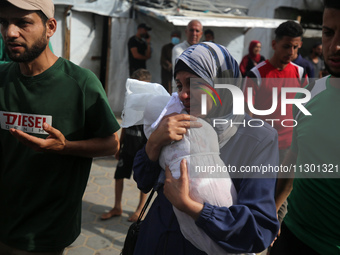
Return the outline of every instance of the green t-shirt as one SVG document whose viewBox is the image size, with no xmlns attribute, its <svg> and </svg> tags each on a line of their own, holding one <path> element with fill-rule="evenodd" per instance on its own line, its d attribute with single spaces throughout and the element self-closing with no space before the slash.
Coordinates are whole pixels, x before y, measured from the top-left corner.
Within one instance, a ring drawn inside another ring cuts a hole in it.
<svg viewBox="0 0 340 255">
<path fill-rule="evenodd" d="M 317 80 L 311 92 L 312 98 L 305 106 L 312 116 L 306 116 L 301 112 L 297 117 L 298 125 L 294 128 L 292 145 L 291 149 L 298 155 L 296 172 L 292 191 L 288 199 L 288 213 L 284 220 L 288 228 L 303 242 L 321 254 L 340 254 L 340 178 L 340 135 L 339 131 L 340 123 L 339 111 L 340 107 L 340 90 L 331 86 L 329 82 L 329 77 Z M 311 171 L 315 171 L 316 174 L 311 179 Z M 306 173 L 308 167 L 310 172 Z M 298 111 L 295 109 L 295 115 Z"/>
<path fill-rule="evenodd" d="M 92 72 L 82 68 L 60 57 L 55 64 L 43 73 L 33 77 L 26 77 L 20 73 L 19 65 L 13 62 L 8 64 L 0 65 L 0 118 L 1 122 L 0 135 L 0 241 L 10 246 L 29 251 L 52 251 L 61 249 L 71 244 L 79 235 L 81 228 L 81 208 L 82 198 L 87 182 L 92 160 L 91 158 L 36 152 L 20 143 L 9 133 L 8 128 L 14 126 L 38 137 L 46 138 L 48 136 L 42 133 L 42 121 L 51 119 L 52 126 L 62 132 L 68 140 L 75 141 L 98 137 L 105 137 L 111 135 L 120 128 L 109 106 L 105 92 L 100 82 Z"/>
</svg>

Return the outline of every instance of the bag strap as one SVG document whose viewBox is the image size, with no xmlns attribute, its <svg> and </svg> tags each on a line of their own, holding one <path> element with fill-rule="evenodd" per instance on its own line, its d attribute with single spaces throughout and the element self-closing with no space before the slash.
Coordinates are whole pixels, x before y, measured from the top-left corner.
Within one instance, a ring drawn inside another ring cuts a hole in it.
<svg viewBox="0 0 340 255">
<path fill-rule="evenodd" d="M 152 190 L 149 196 L 148 197 L 147 201 L 146 201 L 144 206 L 143 207 L 139 216 L 137 220 L 137 224 L 139 224 L 140 223 L 147 208 L 154 194 L 155 190 L 156 189 L 152 189 Z"/>
</svg>

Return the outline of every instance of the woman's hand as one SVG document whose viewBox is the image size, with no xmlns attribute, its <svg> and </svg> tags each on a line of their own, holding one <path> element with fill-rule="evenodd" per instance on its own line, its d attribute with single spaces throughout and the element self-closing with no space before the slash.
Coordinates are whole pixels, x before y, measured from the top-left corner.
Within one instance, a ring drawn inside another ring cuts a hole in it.
<svg viewBox="0 0 340 255">
<path fill-rule="evenodd" d="M 166 177 L 164 185 L 164 194 L 174 207 L 175 206 L 179 210 L 184 212 L 190 216 L 195 220 L 197 220 L 203 208 L 203 204 L 201 204 L 191 199 L 189 195 L 189 181 L 188 174 L 187 163 L 185 159 L 183 159 L 180 164 L 180 168 L 181 176 L 177 179 L 173 178 L 173 177 L 168 166 L 166 167 L 165 172 Z"/>
<path fill-rule="evenodd" d="M 145 149 L 148 156 L 150 160 L 154 161 L 158 160 L 159 155 L 162 148 L 167 145 L 174 141 L 178 141 L 182 139 L 184 134 L 186 133 L 188 128 L 193 128 L 202 127 L 201 123 L 197 122 L 197 118 L 194 117 L 187 114 L 178 114 L 174 113 L 164 117 L 157 128 L 150 136 L 146 145 Z"/>
</svg>

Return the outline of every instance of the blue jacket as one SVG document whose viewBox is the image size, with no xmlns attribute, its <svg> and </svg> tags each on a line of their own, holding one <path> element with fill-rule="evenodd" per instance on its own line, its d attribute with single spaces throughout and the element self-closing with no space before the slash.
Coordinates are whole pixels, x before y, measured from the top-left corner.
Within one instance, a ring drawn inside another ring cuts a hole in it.
<svg viewBox="0 0 340 255">
<path fill-rule="evenodd" d="M 299 53 L 298 56 L 295 60 L 292 61 L 296 64 L 304 68 L 305 72 L 309 78 L 314 78 L 314 68 L 312 64 L 307 60 L 303 58 L 302 57 Z"/>
<path fill-rule="evenodd" d="M 206 203 L 196 223 L 202 229 L 215 241 L 229 253 L 237 253 L 260 252 L 267 248 L 276 236 L 279 228 L 276 212 L 274 197 L 276 178 L 276 174 L 263 175 L 259 173 L 230 173 L 232 179 L 238 194 L 237 203 L 230 207 L 219 207 Z M 206 254 L 196 248 L 184 238 L 181 232 L 171 204 L 165 197 L 161 186 L 158 190 L 158 194 L 142 224 L 134 254 L 156 255 L 161 254 Z M 279 161 L 277 131 L 265 123 L 263 127 L 240 126 L 237 132 L 221 150 L 221 157 L 225 164 L 233 166 L 240 170 L 247 166 L 277 166 Z M 161 169 L 157 162 L 153 162 L 149 160 L 144 148 L 137 153 L 134 163 L 134 178 L 137 182 L 138 188 L 145 192 L 150 191 L 157 180 Z M 252 125 L 263 125 L 258 121 L 252 121 Z M 246 123 L 250 120 L 250 116 L 246 116 Z"/>
</svg>

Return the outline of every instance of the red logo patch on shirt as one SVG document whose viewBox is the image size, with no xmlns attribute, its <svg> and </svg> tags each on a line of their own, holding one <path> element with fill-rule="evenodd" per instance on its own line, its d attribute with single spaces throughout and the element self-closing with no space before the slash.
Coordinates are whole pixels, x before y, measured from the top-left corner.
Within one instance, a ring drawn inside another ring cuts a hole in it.
<svg viewBox="0 0 340 255">
<path fill-rule="evenodd" d="M 6 112 L 0 111 L 0 116 L 1 128 L 5 130 L 8 130 L 12 128 L 20 130 L 24 132 L 38 134 L 49 134 L 43 130 L 43 123 L 48 123 L 46 124 L 52 125 L 52 116 L 44 115 L 28 114 L 24 113 Z"/>
</svg>

